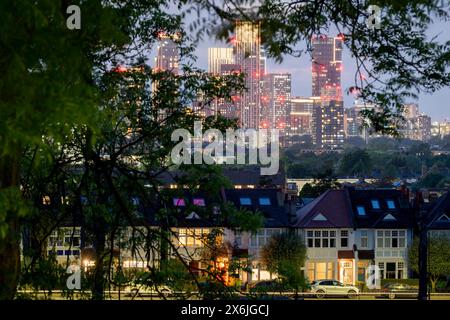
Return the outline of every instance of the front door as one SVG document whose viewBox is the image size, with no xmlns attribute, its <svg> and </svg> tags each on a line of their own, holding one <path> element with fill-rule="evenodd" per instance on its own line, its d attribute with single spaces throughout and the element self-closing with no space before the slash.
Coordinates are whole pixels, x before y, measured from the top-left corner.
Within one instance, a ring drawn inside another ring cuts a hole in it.
<svg viewBox="0 0 450 320">
<path fill-rule="evenodd" d="M 339 281 L 346 285 L 353 285 L 353 261 L 351 260 L 344 260 L 339 262 Z"/>
<path fill-rule="evenodd" d="M 396 277 L 396 265 L 395 261 L 394 263 L 387 262 L 386 265 L 386 278 L 389 279 L 395 279 Z"/>
</svg>

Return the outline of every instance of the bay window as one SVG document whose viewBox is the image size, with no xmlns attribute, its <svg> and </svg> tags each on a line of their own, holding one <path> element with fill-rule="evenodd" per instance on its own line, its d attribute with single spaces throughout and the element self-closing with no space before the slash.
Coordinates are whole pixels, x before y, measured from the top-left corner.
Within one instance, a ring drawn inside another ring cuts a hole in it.
<svg viewBox="0 0 450 320">
<path fill-rule="evenodd" d="M 406 231 L 404 230 L 378 230 L 377 233 L 377 247 L 382 248 L 405 248 L 406 246 Z"/>
</svg>

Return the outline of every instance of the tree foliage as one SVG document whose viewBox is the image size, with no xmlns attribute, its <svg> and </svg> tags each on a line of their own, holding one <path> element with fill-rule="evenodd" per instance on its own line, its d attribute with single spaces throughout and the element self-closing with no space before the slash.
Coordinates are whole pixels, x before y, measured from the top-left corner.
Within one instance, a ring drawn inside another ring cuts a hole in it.
<svg viewBox="0 0 450 320">
<path fill-rule="evenodd" d="M 296 293 L 307 287 L 304 275 L 301 269 L 304 266 L 306 258 L 306 248 L 301 237 L 293 233 L 280 233 L 272 236 L 267 244 L 263 248 L 261 253 L 263 262 L 269 271 L 277 275 L 282 281 L 286 285 L 291 288 L 295 289 Z"/>
<path fill-rule="evenodd" d="M 429 280 L 432 286 L 432 290 L 434 291 L 436 287 L 436 283 L 439 277 L 450 274 L 450 240 L 445 237 L 440 237 L 428 236 L 428 260 L 427 264 L 428 274 Z M 409 260 L 409 264 L 412 270 L 417 273 L 419 272 L 419 240 L 417 237 L 413 242 L 413 243 L 409 250 L 408 256 Z"/>
</svg>

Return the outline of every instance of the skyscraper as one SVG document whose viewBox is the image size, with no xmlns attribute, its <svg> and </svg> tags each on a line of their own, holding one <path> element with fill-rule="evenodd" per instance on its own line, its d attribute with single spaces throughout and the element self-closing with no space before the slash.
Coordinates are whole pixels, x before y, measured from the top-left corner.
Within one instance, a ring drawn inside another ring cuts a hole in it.
<svg viewBox="0 0 450 320">
<path fill-rule="evenodd" d="M 320 105 L 320 97 L 293 97 L 291 100 L 291 108 L 289 116 L 289 136 L 304 135 L 312 135 L 312 121 L 313 111 L 315 106 Z"/>
<path fill-rule="evenodd" d="M 405 119 L 403 126 L 400 131 L 404 137 L 413 140 L 428 141 L 431 137 L 431 118 L 425 114 L 420 112 L 418 104 L 414 103 L 410 103 L 404 105 L 403 115 Z"/>
<path fill-rule="evenodd" d="M 342 42 L 343 40 L 341 36 L 335 37 L 329 37 L 325 35 L 322 35 L 312 38 L 312 96 L 322 96 L 324 88 L 328 90 L 332 89 L 336 91 L 336 95 L 341 96 L 341 82 L 342 60 Z"/>
<path fill-rule="evenodd" d="M 234 64 L 233 48 L 208 48 L 208 72 L 212 74 L 219 75 L 221 70 L 221 65 L 224 64 Z"/>
<path fill-rule="evenodd" d="M 313 141 L 316 146 L 322 148 L 338 148 L 344 141 L 344 109 L 342 100 L 333 100 L 321 98 L 321 103 L 314 107 L 312 121 Z"/>
<path fill-rule="evenodd" d="M 345 137 L 361 137 L 367 142 L 369 135 L 373 134 L 372 129 L 367 127 L 368 123 L 369 124 L 368 120 L 363 118 L 362 111 L 365 110 L 370 110 L 375 108 L 375 104 L 366 103 L 356 100 L 352 107 L 345 109 L 344 126 L 345 124 Z"/>
<path fill-rule="evenodd" d="M 240 123 L 243 128 L 260 128 L 260 109 L 261 83 L 263 68 L 260 67 L 263 60 L 261 57 L 260 24 L 246 21 L 237 21 L 235 27 L 235 38 L 233 39 L 235 58 L 235 63 L 241 66 L 241 72 L 245 73 L 245 85 L 247 89 L 242 95 L 238 104 L 239 115 Z"/>
<path fill-rule="evenodd" d="M 161 32 L 158 36 L 159 40 L 159 44 L 157 48 L 157 54 L 155 58 L 155 64 L 153 70 L 154 73 L 169 71 L 176 75 L 180 74 L 179 73 L 179 51 L 177 45 L 175 41 L 178 40 L 179 34 L 169 35 Z M 159 81 L 154 80 L 151 85 L 153 96 L 157 93 L 159 89 Z M 167 110 L 159 109 L 158 112 L 158 119 L 163 120 L 167 115 Z"/>
<path fill-rule="evenodd" d="M 262 128 L 275 128 L 279 129 L 281 134 L 285 135 L 291 106 L 291 74 L 287 73 L 269 73 L 264 76 L 263 89 L 261 99 L 261 113 L 260 117 L 261 121 L 260 124 Z"/>
<path fill-rule="evenodd" d="M 179 74 L 179 51 L 176 42 L 178 35 L 172 35 L 172 36 L 162 33 L 159 36 L 159 44 L 157 48 L 157 55 L 155 58 L 155 71 L 170 71 L 175 74 Z"/>
<path fill-rule="evenodd" d="M 234 119 L 239 118 L 239 111 L 238 109 L 240 98 L 241 97 L 236 94 L 232 96 L 232 101 L 227 101 L 224 99 L 220 99 L 216 101 L 217 103 L 215 113 L 227 118 Z M 222 64 L 220 68 L 220 76 L 224 76 L 236 74 L 241 74 L 241 67 L 237 64 Z"/>
<path fill-rule="evenodd" d="M 337 148 L 343 143 L 344 137 L 344 112 L 341 85 L 342 57 L 342 44 L 343 40 L 341 36 L 335 37 L 329 37 L 325 35 L 313 37 L 312 42 L 312 95 L 321 97 L 321 104 L 314 107 L 312 121 L 313 140 L 316 145 L 321 148 Z"/>
</svg>

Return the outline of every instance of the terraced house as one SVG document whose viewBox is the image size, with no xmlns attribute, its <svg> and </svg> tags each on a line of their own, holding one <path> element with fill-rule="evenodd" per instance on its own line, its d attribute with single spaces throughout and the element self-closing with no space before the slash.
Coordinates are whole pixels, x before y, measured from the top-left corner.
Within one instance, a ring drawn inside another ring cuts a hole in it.
<svg viewBox="0 0 450 320">
<path fill-rule="evenodd" d="M 359 281 L 365 281 L 366 269 L 371 265 L 378 265 L 381 278 L 403 279 L 408 277 L 408 268 L 407 249 L 412 240 L 415 217 L 406 195 L 399 190 L 364 189 L 345 188 L 341 190 L 330 190 L 297 211 L 297 219 L 294 226 L 305 239 L 308 259 L 305 266 L 305 273 L 310 281 L 321 279 L 337 279 L 346 284 L 355 284 Z"/>
<path fill-rule="evenodd" d="M 188 190 L 181 190 L 171 200 L 169 205 L 171 212 L 176 212 L 174 220 L 164 226 L 171 234 L 170 256 L 184 259 L 193 273 L 201 275 L 211 261 L 207 259 L 211 249 L 208 241 L 212 232 L 219 231 L 218 246 L 214 248 L 212 254 L 218 256 L 216 267 L 223 269 L 227 283 L 231 284 L 235 279 L 245 283 L 276 278 L 277 275 L 269 273 L 261 258 L 261 250 L 273 235 L 292 229 L 302 236 L 307 249 L 307 260 L 304 266 L 305 274 L 310 281 L 322 279 L 335 279 L 347 284 L 355 285 L 365 281 L 367 270 L 371 265 L 378 266 L 381 279 L 404 279 L 412 276 L 408 262 L 408 248 L 411 244 L 418 225 L 418 210 L 412 203 L 407 190 L 385 189 L 357 189 L 349 186 L 339 190 L 329 190 L 302 207 L 296 209 L 297 200 L 296 193 L 282 187 L 244 188 L 224 189 L 218 194 L 195 194 Z M 126 239 L 134 239 L 135 247 L 131 248 L 125 246 L 113 248 L 114 254 L 122 264 L 123 268 L 147 268 L 149 261 L 159 261 L 158 247 L 152 251 L 153 256 L 147 255 L 145 236 L 139 241 L 139 228 L 162 228 L 163 224 L 157 217 L 155 209 L 144 207 L 137 198 L 132 201 L 144 218 L 145 225 L 125 228 L 118 243 L 127 243 Z M 63 264 L 73 260 L 85 267 L 92 267 L 95 260 L 95 251 L 83 237 L 82 225 L 66 223 L 48 237 L 47 253 L 56 255 L 58 262 Z M 450 236 L 450 194 L 446 193 L 440 199 L 421 207 L 427 210 L 425 222 L 431 236 Z M 254 233 L 242 232 L 233 228 L 223 216 L 219 204 L 232 203 L 236 208 L 245 209 L 249 213 L 260 212 L 263 217 L 263 227 Z M 228 275 L 228 267 L 235 258 L 249 267 Z"/>
</svg>

